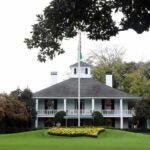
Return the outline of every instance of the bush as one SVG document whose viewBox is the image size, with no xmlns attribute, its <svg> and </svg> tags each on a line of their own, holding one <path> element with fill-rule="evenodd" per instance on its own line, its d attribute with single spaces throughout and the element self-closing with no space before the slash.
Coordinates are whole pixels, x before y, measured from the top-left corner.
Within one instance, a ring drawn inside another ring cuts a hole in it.
<svg viewBox="0 0 150 150">
<path fill-rule="evenodd" d="M 98 111 L 94 111 L 92 114 L 94 127 L 95 126 L 105 125 L 104 124 L 104 119 L 102 114 Z"/>
<path fill-rule="evenodd" d="M 48 118 L 45 123 L 45 126 L 48 127 L 53 127 L 55 124 L 55 118 Z"/>
<path fill-rule="evenodd" d="M 57 123 L 61 123 L 59 124 L 64 125 L 64 116 L 66 116 L 66 112 L 62 111 L 60 111 L 56 113 L 55 116 L 55 122 Z"/>
</svg>

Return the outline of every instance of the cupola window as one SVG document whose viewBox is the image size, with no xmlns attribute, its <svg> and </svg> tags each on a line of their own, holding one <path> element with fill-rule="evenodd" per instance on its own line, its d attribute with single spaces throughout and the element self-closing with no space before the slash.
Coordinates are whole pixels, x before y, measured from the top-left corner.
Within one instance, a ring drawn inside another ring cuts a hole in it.
<svg viewBox="0 0 150 150">
<path fill-rule="evenodd" d="M 88 74 L 88 68 L 85 68 L 85 74 Z"/>
<path fill-rule="evenodd" d="M 77 74 L 77 70 L 78 69 L 74 68 L 74 74 Z"/>
</svg>

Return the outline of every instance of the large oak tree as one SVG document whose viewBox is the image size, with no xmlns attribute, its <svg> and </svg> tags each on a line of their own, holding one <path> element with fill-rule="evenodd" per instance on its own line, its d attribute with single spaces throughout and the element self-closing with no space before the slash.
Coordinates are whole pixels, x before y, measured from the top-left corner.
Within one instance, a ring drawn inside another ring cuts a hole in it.
<svg viewBox="0 0 150 150">
<path fill-rule="evenodd" d="M 121 31 L 132 29 L 136 31 L 136 32 L 140 34 L 145 31 L 148 31 L 150 26 L 150 0 L 52 0 L 48 6 L 44 9 L 43 14 L 37 15 L 37 23 L 34 24 L 31 33 L 31 38 L 25 38 L 25 42 L 29 48 L 39 48 L 39 52 L 38 57 L 39 61 L 43 62 L 47 60 L 47 58 L 53 59 L 55 55 L 64 53 L 64 50 L 60 47 L 63 39 L 68 38 L 72 38 L 77 35 L 78 31 L 86 32 L 89 39 L 98 40 L 109 40 L 113 36 L 117 34 Z M 119 25 L 115 22 L 114 15 L 122 13 L 122 17 L 119 22 Z"/>
</svg>

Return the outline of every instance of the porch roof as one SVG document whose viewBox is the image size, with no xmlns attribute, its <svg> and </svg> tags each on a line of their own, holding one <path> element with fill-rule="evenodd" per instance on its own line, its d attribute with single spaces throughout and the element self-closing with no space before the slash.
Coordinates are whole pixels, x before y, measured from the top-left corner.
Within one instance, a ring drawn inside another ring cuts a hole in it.
<svg viewBox="0 0 150 150">
<path fill-rule="evenodd" d="M 132 99 L 140 99 L 140 97 L 135 96 L 128 94 L 124 92 L 108 86 L 95 80 L 92 78 L 81 78 L 80 82 L 81 88 L 80 94 L 81 92 L 81 98 L 114 98 Z M 78 79 L 76 78 L 71 78 L 69 79 L 64 81 L 49 87 L 34 93 L 33 97 L 36 98 L 77 98 L 78 96 Z"/>
</svg>

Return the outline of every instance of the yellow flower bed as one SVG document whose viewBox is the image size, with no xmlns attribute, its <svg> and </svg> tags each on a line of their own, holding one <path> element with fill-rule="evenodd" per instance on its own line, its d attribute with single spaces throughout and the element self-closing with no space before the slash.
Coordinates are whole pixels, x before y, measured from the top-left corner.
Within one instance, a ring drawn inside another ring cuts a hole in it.
<svg viewBox="0 0 150 150">
<path fill-rule="evenodd" d="M 70 136 L 88 136 L 97 137 L 100 132 L 104 131 L 104 128 L 96 127 L 85 127 L 77 128 L 79 127 L 75 128 L 68 128 L 56 127 L 52 127 L 54 128 L 49 128 L 48 131 L 49 134 L 54 135 Z"/>
</svg>

